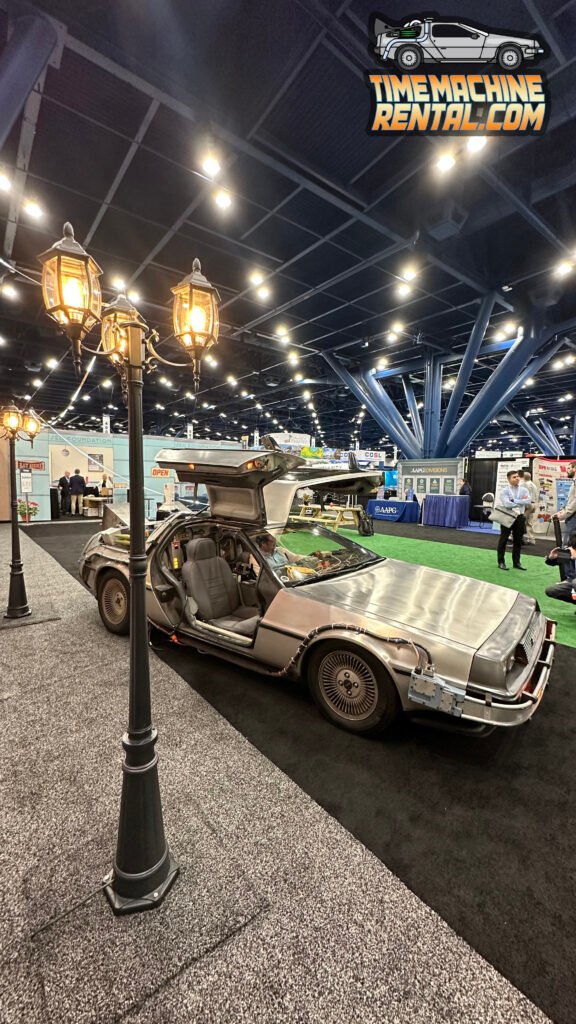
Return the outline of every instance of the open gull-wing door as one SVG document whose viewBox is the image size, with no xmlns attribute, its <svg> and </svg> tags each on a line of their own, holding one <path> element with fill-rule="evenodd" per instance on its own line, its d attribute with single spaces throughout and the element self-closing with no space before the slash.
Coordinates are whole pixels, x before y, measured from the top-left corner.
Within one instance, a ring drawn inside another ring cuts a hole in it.
<svg viewBox="0 0 576 1024">
<path fill-rule="evenodd" d="M 353 473 L 315 474 L 312 469 L 300 470 L 287 474 L 284 478 L 266 485 L 264 493 L 268 523 L 286 523 L 298 491 L 307 488 L 321 495 L 367 495 L 374 491 L 379 485 L 382 473 L 357 472 Z"/>
<path fill-rule="evenodd" d="M 159 467 L 174 470 L 179 481 L 190 483 L 200 483 L 205 486 L 212 515 L 221 519 L 264 526 L 267 521 L 263 492 L 265 485 L 303 464 L 302 458 L 280 451 L 266 451 L 254 450 L 189 448 L 178 450 L 163 449 L 155 456 Z"/>
</svg>

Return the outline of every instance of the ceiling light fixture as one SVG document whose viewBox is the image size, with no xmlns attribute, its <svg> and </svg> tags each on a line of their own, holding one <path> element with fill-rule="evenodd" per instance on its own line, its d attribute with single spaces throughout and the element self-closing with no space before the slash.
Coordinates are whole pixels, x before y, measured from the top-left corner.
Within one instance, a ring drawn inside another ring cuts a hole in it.
<svg viewBox="0 0 576 1024">
<path fill-rule="evenodd" d="M 0 173 L 0 191 L 7 192 L 11 191 L 12 185 L 10 178 L 4 173 Z"/>
<path fill-rule="evenodd" d="M 469 152 L 474 153 L 479 152 L 484 149 L 488 141 L 486 137 L 482 136 L 474 136 L 469 138 L 467 142 L 467 148 Z"/>
<path fill-rule="evenodd" d="M 34 220 L 38 220 L 42 219 L 44 215 L 44 211 L 38 202 L 34 200 L 28 200 L 23 204 L 23 209 L 26 214 Z"/>
<path fill-rule="evenodd" d="M 201 165 L 203 172 L 211 179 L 215 178 L 221 171 L 221 166 L 216 156 L 211 153 L 207 153 L 203 159 Z"/>
<path fill-rule="evenodd" d="M 445 153 L 438 159 L 436 163 L 436 167 L 440 172 L 445 173 L 451 170 L 455 165 L 456 161 L 454 156 L 450 153 Z"/>
<path fill-rule="evenodd" d="M 572 264 L 566 261 L 562 261 L 557 264 L 554 270 L 555 276 L 562 278 L 570 274 L 574 270 Z"/>
<path fill-rule="evenodd" d="M 19 293 L 15 287 L 11 283 L 7 282 L 7 283 L 2 284 L 1 289 L 2 295 L 6 298 L 11 300 L 15 300 L 19 297 Z"/>
<path fill-rule="evenodd" d="M 230 193 L 223 189 L 219 189 L 215 194 L 213 198 L 215 203 L 220 209 L 225 210 L 229 208 L 232 204 L 232 199 Z"/>
<path fill-rule="evenodd" d="M 265 285 L 263 285 L 258 288 L 256 293 L 258 298 L 261 300 L 266 300 L 270 295 L 270 289 Z"/>
<path fill-rule="evenodd" d="M 398 285 L 397 292 L 398 296 L 402 298 L 406 297 L 411 294 L 412 288 L 409 284 L 403 283 Z"/>
</svg>

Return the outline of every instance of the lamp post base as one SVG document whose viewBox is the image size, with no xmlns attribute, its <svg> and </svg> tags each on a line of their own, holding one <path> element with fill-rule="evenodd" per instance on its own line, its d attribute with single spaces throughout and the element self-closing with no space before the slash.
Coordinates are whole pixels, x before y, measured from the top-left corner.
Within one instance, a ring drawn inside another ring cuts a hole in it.
<svg viewBox="0 0 576 1024">
<path fill-rule="evenodd" d="M 19 618 L 31 615 L 31 610 L 28 604 L 22 564 L 21 560 L 17 559 L 12 561 L 11 566 L 8 605 L 3 618 Z"/>
<path fill-rule="evenodd" d="M 155 908 L 162 902 L 178 875 L 180 868 L 178 862 L 167 849 L 166 856 L 169 864 L 164 861 L 161 867 L 162 875 L 167 870 L 167 874 L 162 882 L 145 895 L 134 897 L 127 897 L 119 895 L 113 887 L 115 878 L 113 870 L 104 880 L 105 886 L 104 890 L 113 911 L 115 915 L 128 914 Z M 130 877 L 125 875 L 123 881 Z M 134 876 L 136 881 L 138 876 Z"/>
</svg>

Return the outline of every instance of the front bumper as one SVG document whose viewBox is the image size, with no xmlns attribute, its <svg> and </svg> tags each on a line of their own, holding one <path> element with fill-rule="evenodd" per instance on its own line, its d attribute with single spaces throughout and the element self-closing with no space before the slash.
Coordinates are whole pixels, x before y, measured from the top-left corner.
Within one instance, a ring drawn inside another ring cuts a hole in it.
<svg viewBox="0 0 576 1024">
<path fill-rule="evenodd" d="M 545 640 L 532 672 L 522 690 L 513 701 L 507 701 L 488 695 L 483 698 L 473 697 L 464 691 L 444 683 L 437 678 L 429 681 L 428 686 L 413 679 L 409 695 L 414 702 L 459 718 L 479 723 L 505 727 L 517 726 L 529 720 L 538 708 L 548 684 L 555 651 L 556 622 L 547 619 Z"/>
</svg>

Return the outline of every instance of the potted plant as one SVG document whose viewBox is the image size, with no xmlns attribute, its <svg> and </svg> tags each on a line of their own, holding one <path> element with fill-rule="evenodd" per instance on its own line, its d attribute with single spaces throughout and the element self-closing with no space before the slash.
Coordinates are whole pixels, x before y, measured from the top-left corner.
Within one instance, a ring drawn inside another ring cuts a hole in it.
<svg viewBox="0 0 576 1024">
<path fill-rule="evenodd" d="M 28 522 L 38 514 L 39 506 L 37 502 L 31 501 L 26 502 L 24 499 L 20 498 L 18 501 L 17 510 L 20 517 L 24 522 Z"/>
</svg>

